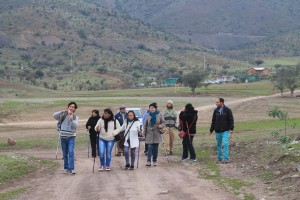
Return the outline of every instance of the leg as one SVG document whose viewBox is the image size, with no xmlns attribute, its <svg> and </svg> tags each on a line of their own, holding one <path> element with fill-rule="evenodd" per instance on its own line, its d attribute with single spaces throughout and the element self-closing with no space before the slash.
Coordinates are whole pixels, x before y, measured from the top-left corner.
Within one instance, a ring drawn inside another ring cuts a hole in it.
<svg viewBox="0 0 300 200">
<path fill-rule="evenodd" d="M 131 148 L 131 166 L 134 166 L 136 154 L 135 151 L 136 153 L 136 148 Z"/>
<path fill-rule="evenodd" d="M 153 162 L 156 162 L 158 157 L 158 150 L 159 144 L 153 144 Z"/>
<path fill-rule="evenodd" d="M 106 167 L 110 167 L 111 159 L 112 152 L 114 145 L 115 141 L 113 140 L 109 141 L 107 141 L 106 157 Z"/>
<path fill-rule="evenodd" d="M 169 153 L 171 151 L 170 146 L 170 132 L 171 132 L 169 127 L 168 126 L 165 130 L 164 134 L 163 134 L 165 146 L 167 153 Z"/>
<path fill-rule="evenodd" d="M 217 152 L 218 158 L 219 160 L 223 160 L 222 151 L 222 133 L 216 133 L 217 148 Z"/>
<path fill-rule="evenodd" d="M 126 166 L 130 165 L 129 164 L 129 147 L 128 146 L 124 146 L 124 150 L 125 156 Z"/>
<path fill-rule="evenodd" d="M 92 152 L 92 157 L 96 157 L 96 148 L 97 138 L 97 134 L 93 133 L 90 133 L 90 140 Z"/>
<path fill-rule="evenodd" d="M 151 162 L 153 149 L 153 144 L 148 144 L 148 148 L 147 161 L 150 162 Z"/>
<path fill-rule="evenodd" d="M 103 139 L 99 139 L 99 152 L 100 162 L 100 166 L 104 166 L 105 164 L 105 152 L 106 148 L 104 147 L 106 147 L 105 142 Z"/>
<path fill-rule="evenodd" d="M 69 170 L 73 170 L 75 169 L 74 162 L 74 157 L 75 141 L 75 137 L 71 137 L 70 139 L 69 137 L 69 144 L 68 148 L 69 156 Z"/>
<path fill-rule="evenodd" d="M 189 146 L 188 147 L 190 155 L 190 159 L 195 160 L 196 159 L 196 155 L 193 145 L 193 140 L 194 136 L 189 136 L 191 137 L 187 137 L 189 138 L 188 142 Z"/>
<path fill-rule="evenodd" d="M 61 144 L 63 152 L 64 168 L 65 170 L 69 170 L 69 166 L 68 151 L 68 139 L 64 138 L 61 138 Z"/>
<path fill-rule="evenodd" d="M 183 150 L 182 159 L 187 159 L 188 157 L 188 143 L 187 145 L 188 140 L 188 136 L 186 135 L 182 140 Z"/>
<path fill-rule="evenodd" d="M 229 158 L 229 131 L 225 131 L 224 133 L 223 131 L 223 138 L 224 154 L 224 160 L 228 160 Z"/>
<path fill-rule="evenodd" d="M 145 149 L 144 153 L 147 154 L 148 154 L 148 144 L 145 143 Z"/>
<path fill-rule="evenodd" d="M 175 136 L 176 128 L 171 128 L 170 131 L 170 153 L 172 156 L 173 152 L 173 147 Z"/>
</svg>

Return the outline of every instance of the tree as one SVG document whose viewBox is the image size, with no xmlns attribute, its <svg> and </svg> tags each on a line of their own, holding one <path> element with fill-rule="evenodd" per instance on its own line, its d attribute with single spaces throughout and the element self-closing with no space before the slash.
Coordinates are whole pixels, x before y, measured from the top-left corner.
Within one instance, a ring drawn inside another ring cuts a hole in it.
<svg viewBox="0 0 300 200">
<path fill-rule="evenodd" d="M 272 80 L 273 84 L 276 89 L 280 90 L 281 94 L 281 96 L 283 96 L 283 92 L 285 88 L 286 82 L 286 73 L 284 68 L 280 67 L 281 68 L 277 68 L 276 73 L 273 77 Z"/>
<path fill-rule="evenodd" d="M 44 77 L 44 72 L 40 70 L 37 70 L 35 73 L 35 77 L 38 78 L 42 79 L 40 78 Z"/>
<path fill-rule="evenodd" d="M 264 61 L 259 59 L 260 60 L 256 60 L 255 63 L 257 66 L 258 66 L 264 63 Z"/>
<path fill-rule="evenodd" d="M 230 65 L 226 64 L 225 64 L 222 66 L 225 71 L 229 69 L 230 67 Z"/>
<path fill-rule="evenodd" d="M 87 36 L 84 30 L 83 29 L 79 29 L 81 30 L 77 30 L 79 31 L 77 32 L 79 37 L 82 39 L 85 39 L 83 40 L 87 39 Z"/>
<path fill-rule="evenodd" d="M 202 71 L 198 70 L 194 70 L 188 73 L 183 76 L 183 82 L 186 86 L 190 87 L 193 94 L 195 93 L 195 90 L 205 78 L 207 76 L 207 72 Z"/>
<path fill-rule="evenodd" d="M 290 67 L 286 68 L 286 77 L 289 77 L 285 79 L 286 86 L 290 91 L 290 95 L 292 96 L 294 95 L 294 91 L 298 86 L 298 80 L 299 70 L 299 66 L 295 67 Z"/>
<path fill-rule="evenodd" d="M 101 74 L 103 74 L 107 73 L 108 69 L 104 66 L 100 66 L 97 68 L 97 72 Z"/>
</svg>

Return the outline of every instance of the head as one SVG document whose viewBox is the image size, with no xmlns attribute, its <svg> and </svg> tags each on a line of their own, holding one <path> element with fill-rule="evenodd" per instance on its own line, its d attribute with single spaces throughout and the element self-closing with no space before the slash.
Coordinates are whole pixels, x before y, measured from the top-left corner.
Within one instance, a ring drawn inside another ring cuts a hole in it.
<svg viewBox="0 0 300 200">
<path fill-rule="evenodd" d="M 154 113 L 157 109 L 157 103 L 152 103 L 149 105 L 149 109 L 151 113 Z"/>
<path fill-rule="evenodd" d="M 76 113 L 75 112 L 77 108 L 77 104 L 74 102 L 70 102 L 68 105 L 68 110 L 72 112 L 72 113 Z"/>
<path fill-rule="evenodd" d="M 174 105 L 172 100 L 168 100 L 167 105 L 166 103 L 167 109 L 173 109 L 173 105 Z"/>
<path fill-rule="evenodd" d="M 216 101 L 216 105 L 218 108 L 222 108 L 224 105 L 224 99 L 222 98 L 217 98 Z"/>
<path fill-rule="evenodd" d="M 126 108 L 123 104 L 121 107 L 120 105 L 119 111 L 120 109 L 120 113 L 125 114 L 126 112 Z"/>
<path fill-rule="evenodd" d="M 131 121 L 138 121 L 138 120 L 134 112 L 135 111 L 129 111 L 128 113 L 128 117 L 127 118 Z"/>
<path fill-rule="evenodd" d="M 103 116 L 104 120 L 110 121 L 114 119 L 114 115 L 111 109 L 108 108 L 104 110 Z"/>
<path fill-rule="evenodd" d="M 187 103 L 189 104 L 186 104 L 185 109 L 185 111 L 189 112 L 190 111 L 194 111 L 194 108 L 192 104 L 191 103 Z"/>
<path fill-rule="evenodd" d="M 99 115 L 99 110 L 93 110 L 92 113 L 92 117 L 98 117 Z"/>
</svg>

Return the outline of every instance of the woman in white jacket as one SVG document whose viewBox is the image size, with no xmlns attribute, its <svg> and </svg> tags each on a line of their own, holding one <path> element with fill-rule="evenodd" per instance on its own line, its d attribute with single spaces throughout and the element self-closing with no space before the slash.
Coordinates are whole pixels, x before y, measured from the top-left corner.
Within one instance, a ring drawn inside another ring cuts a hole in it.
<svg viewBox="0 0 300 200">
<path fill-rule="evenodd" d="M 136 153 L 136 148 L 140 147 L 139 146 L 139 141 L 140 123 L 135 114 L 133 111 L 129 111 L 128 114 L 128 116 L 126 120 L 121 127 L 117 129 L 114 131 L 114 135 L 122 131 L 125 131 L 124 135 L 125 137 L 124 145 L 125 159 L 126 163 L 125 168 L 126 169 L 134 170 L 135 157 Z M 129 150 L 130 148 L 130 152 L 131 162 L 129 162 Z"/>
</svg>

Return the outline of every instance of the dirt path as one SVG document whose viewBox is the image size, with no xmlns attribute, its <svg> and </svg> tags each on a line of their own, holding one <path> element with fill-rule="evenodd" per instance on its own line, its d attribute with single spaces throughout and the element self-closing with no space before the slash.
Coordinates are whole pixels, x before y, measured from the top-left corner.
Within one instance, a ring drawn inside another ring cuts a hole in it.
<svg viewBox="0 0 300 200">
<path fill-rule="evenodd" d="M 46 175 L 45 180 L 40 180 L 34 183 L 29 183 L 31 186 L 29 191 L 17 199 L 19 200 L 62 199 L 82 199 L 86 200 L 91 199 L 116 200 L 120 199 L 167 200 L 187 199 L 190 200 L 202 199 L 225 200 L 231 200 L 238 199 L 234 196 L 226 193 L 216 186 L 212 181 L 198 178 L 197 169 L 201 167 L 196 167 L 189 164 L 176 162 L 167 163 L 166 158 L 162 156 L 159 157 L 159 166 L 147 168 L 145 165 L 146 157 L 141 155 L 139 168 L 133 171 L 121 169 L 124 164 L 124 157 L 112 157 L 111 172 L 98 172 L 92 173 L 93 162 L 92 158 L 87 158 L 86 152 L 82 151 L 76 153 L 76 162 L 75 164 L 77 175 L 66 175 L 62 174 L 61 168 L 52 176 Z M 33 155 L 39 157 L 49 156 L 49 152 L 27 152 Z"/>
</svg>

